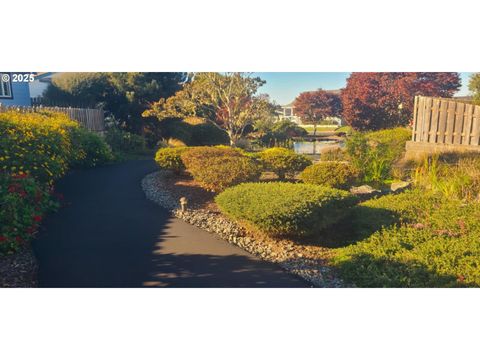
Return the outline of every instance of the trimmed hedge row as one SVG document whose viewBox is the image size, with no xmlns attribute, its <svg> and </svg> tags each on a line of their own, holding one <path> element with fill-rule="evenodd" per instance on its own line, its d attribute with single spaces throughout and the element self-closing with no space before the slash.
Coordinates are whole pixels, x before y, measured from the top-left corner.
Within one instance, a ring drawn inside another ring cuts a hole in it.
<svg viewBox="0 0 480 360">
<path fill-rule="evenodd" d="M 355 198 L 348 192 L 318 185 L 271 182 L 273 183 L 246 183 L 228 189 L 218 195 L 215 200 L 221 211 L 235 220 L 246 221 L 252 224 L 259 229 L 273 235 L 287 235 L 297 237 L 309 236 L 338 221 L 355 202 Z"/>
<path fill-rule="evenodd" d="M 297 154 L 293 151 L 288 149 L 275 147 L 277 148 L 272 148 L 262 151 L 258 156 L 265 170 L 274 172 L 282 180 L 287 177 L 292 178 L 296 175 L 295 174 L 303 170 L 308 166 L 312 164 L 311 160 L 304 156 Z"/>
</svg>

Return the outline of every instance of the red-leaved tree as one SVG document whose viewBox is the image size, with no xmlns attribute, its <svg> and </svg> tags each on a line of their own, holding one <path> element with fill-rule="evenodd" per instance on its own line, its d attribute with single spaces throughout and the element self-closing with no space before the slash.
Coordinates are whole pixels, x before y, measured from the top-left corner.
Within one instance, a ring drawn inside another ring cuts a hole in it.
<svg viewBox="0 0 480 360">
<path fill-rule="evenodd" d="M 339 96 L 330 92 L 320 89 L 319 90 L 301 93 L 295 100 L 293 104 L 295 110 L 295 114 L 301 118 L 303 123 L 308 124 L 314 124 L 314 134 L 315 136 L 317 126 L 320 122 L 328 117 L 338 116 L 341 111 L 341 100 Z"/>
<path fill-rule="evenodd" d="M 343 119 L 356 130 L 374 130 L 407 125 L 412 118 L 414 99 L 415 95 L 450 97 L 461 87 L 460 77 L 458 73 L 437 72 L 380 72 L 376 73 L 352 73 L 348 79 L 346 88 L 342 90 Z"/>
</svg>

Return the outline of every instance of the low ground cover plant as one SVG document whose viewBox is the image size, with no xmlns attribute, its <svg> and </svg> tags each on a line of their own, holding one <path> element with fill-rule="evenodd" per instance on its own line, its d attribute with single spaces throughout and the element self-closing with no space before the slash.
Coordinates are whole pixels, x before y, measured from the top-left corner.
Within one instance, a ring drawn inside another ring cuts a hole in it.
<svg viewBox="0 0 480 360">
<path fill-rule="evenodd" d="M 305 183 L 309 184 L 324 185 L 342 189 L 347 189 L 355 183 L 359 175 L 359 171 L 349 164 L 344 162 L 332 161 L 321 162 L 311 165 L 304 169 L 299 178 Z"/>
<path fill-rule="evenodd" d="M 272 182 L 268 183 L 246 183 L 228 189 L 218 195 L 215 200 L 222 212 L 236 220 L 248 222 L 260 230 L 272 235 L 287 235 L 295 237 L 309 236 L 334 223 L 346 214 L 346 210 L 352 206 L 355 200 L 348 192 L 318 185 Z"/>
<path fill-rule="evenodd" d="M 261 162 L 265 170 L 274 172 L 278 177 L 279 179 L 283 180 L 287 177 L 292 178 L 299 172 L 303 170 L 308 166 L 312 164 L 311 160 L 305 156 L 297 154 L 292 150 L 283 148 L 277 148 L 264 149 L 258 156 L 258 158 Z"/>
<path fill-rule="evenodd" d="M 352 236 L 357 238 L 357 243 L 346 247 L 336 249 L 332 262 L 346 281 L 364 287 L 435 287 L 480 286 L 480 225 L 478 221 L 480 214 L 480 204 L 476 202 L 465 203 L 460 200 L 422 189 L 413 189 L 402 194 L 385 196 L 359 204 L 351 213 L 349 220 L 353 228 L 351 232 Z"/>
<path fill-rule="evenodd" d="M 172 148 L 160 148 L 157 152 L 155 156 L 155 161 L 162 169 L 171 170 L 177 174 L 181 173 L 185 168 L 181 155 L 189 148 L 187 147 L 174 147 Z"/>
<path fill-rule="evenodd" d="M 206 189 L 218 192 L 223 190 L 231 186 L 245 182 L 258 180 L 261 174 L 261 170 L 256 161 L 251 158 L 244 155 L 241 150 L 231 148 L 227 146 L 223 147 L 193 147 L 184 152 L 181 157 L 186 169 L 193 177 L 197 181 Z"/>
</svg>

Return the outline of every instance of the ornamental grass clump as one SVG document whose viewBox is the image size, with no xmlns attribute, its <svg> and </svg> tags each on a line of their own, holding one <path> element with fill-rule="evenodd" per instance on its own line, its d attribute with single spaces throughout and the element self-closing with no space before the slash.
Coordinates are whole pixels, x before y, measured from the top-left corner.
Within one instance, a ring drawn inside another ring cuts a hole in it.
<svg viewBox="0 0 480 360">
<path fill-rule="evenodd" d="M 356 182 L 360 174 L 358 170 L 349 164 L 342 162 L 330 161 L 332 162 L 320 162 L 306 168 L 300 175 L 300 177 L 304 183 L 311 184 L 331 186 L 332 187 L 342 189 L 347 189 Z"/>
<path fill-rule="evenodd" d="M 274 172 L 278 177 L 279 179 L 283 180 L 287 177 L 292 178 L 299 172 L 303 170 L 313 162 L 303 155 L 300 155 L 291 150 L 277 147 L 278 148 L 272 148 L 262 151 L 258 156 L 265 170 Z"/>
<path fill-rule="evenodd" d="M 239 150 L 224 146 L 220 147 L 196 147 L 190 148 L 180 156 L 187 170 L 200 185 L 208 190 L 219 192 L 229 187 L 245 182 L 258 180 L 261 174 L 261 170 L 258 164 L 252 159 L 246 156 Z"/>
<path fill-rule="evenodd" d="M 348 213 L 348 209 L 355 203 L 354 197 L 348 192 L 318 185 L 270 182 L 268 183 L 246 183 L 227 189 L 216 197 L 215 201 L 223 213 L 237 221 L 245 221 L 262 231 L 274 236 L 283 235 L 295 237 L 303 237 L 312 235 L 334 223 Z"/>
</svg>

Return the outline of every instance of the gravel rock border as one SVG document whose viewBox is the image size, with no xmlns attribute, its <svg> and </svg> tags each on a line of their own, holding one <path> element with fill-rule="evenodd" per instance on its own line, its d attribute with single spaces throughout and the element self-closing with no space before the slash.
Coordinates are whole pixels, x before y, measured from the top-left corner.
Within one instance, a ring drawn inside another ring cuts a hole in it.
<svg viewBox="0 0 480 360">
<path fill-rule="evenodd" d="M 216 233 L 223 239 L 242 248 L 250 253 L 270 262 L 277 264 L 287 271 L 301 277 L 309 282 L 315 287 L 344 287 L 343 282 L 334 275 L 330 267 L 326 266 L 323 260 L 315 257 L 315 252 L 312 247 L 300 245 L 288 240 L 255 239 L 248 235 L 245 229 L 219 213 L 203 209 L 198 206 L 189 199 L 188 210 L 180 211 L 178 199 L 182 196 L 165 190 L 165 184 L 170 174 L 167 170 L 161 170 L 150 174 L 143 178 L 141 185 L 148 199 L 171 211 L 174 216 L 211 233 Z"/>
</svg>

